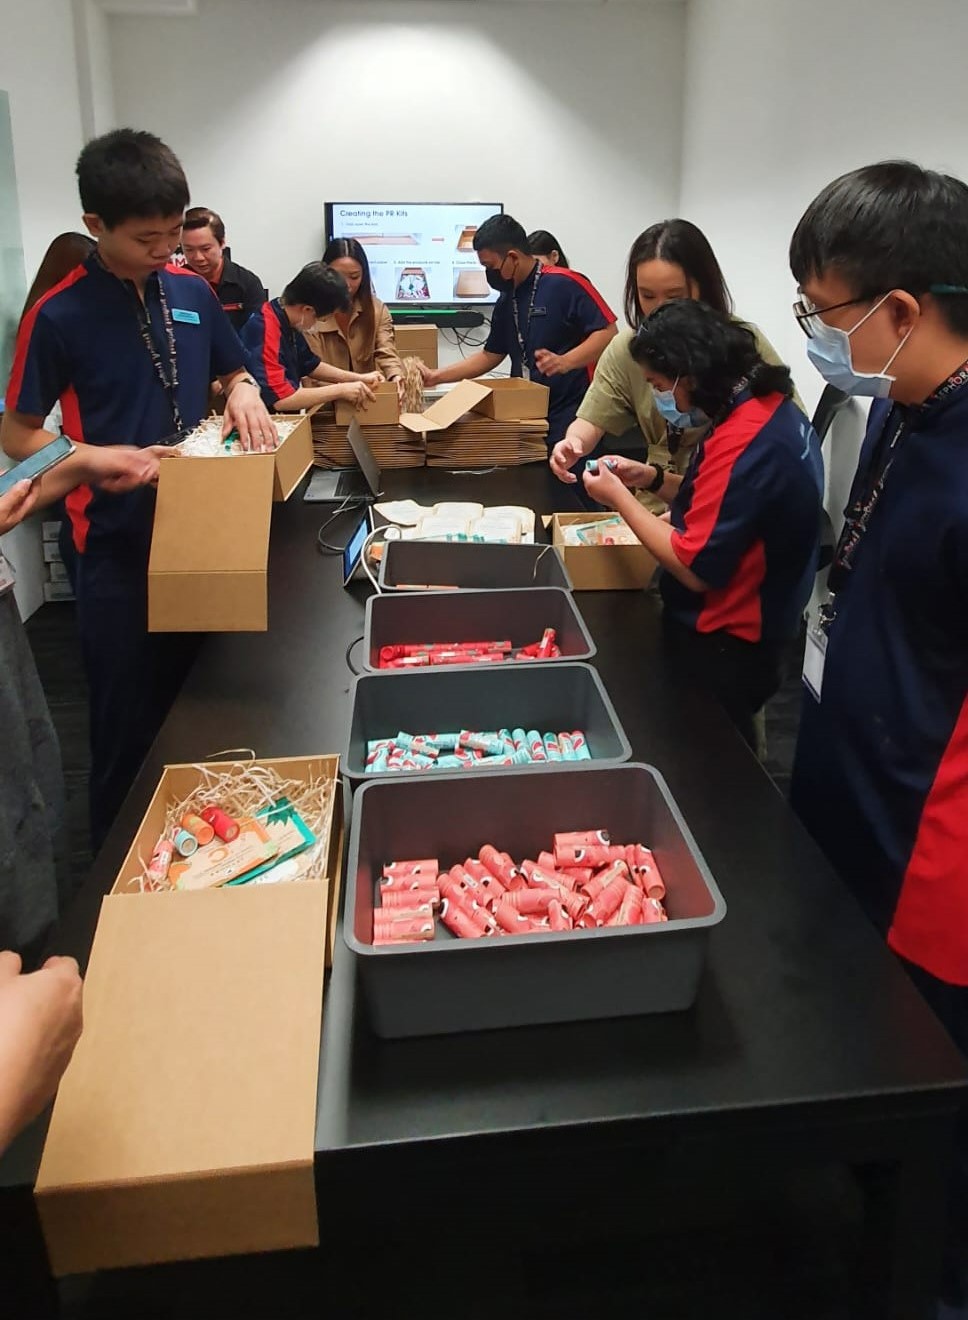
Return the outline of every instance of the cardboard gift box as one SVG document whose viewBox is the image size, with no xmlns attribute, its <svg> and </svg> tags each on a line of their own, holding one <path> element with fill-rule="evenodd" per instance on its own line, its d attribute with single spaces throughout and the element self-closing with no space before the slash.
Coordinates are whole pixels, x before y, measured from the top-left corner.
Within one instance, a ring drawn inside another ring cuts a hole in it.
<svg viewBox="0 0 968 1320">
<path fill-rule="evenodd" d="M 335 405 L 335 418 L 338 425 L 347 426 L 354 420 L 365 426 L 397 425 L 400 415 L 399 397 L 396 384 L 392 382 L 385 382 L 374 387 L 375 400 L 362 407 L 355 407 L 344 400 L 338 400 Z"/>
<path fill-rule="evenodd" d="M 658 565 L 653 555 L 642 544 L 616 545 L 575 545 L 566 543 L 564 533 L 565 526 L 584 525 L 615 517 L 608 513 L 557 513 L 551 518 L 552 542 L 561 554 L 575 590 L 624 590 L 645 588 L 650 584 Z"/>
<path fill-rule="evenodd" d="M 436 368 L 438 364 L 438 328 L 434 325 L 406 325 L 394 324 L 395 346 L 400 357 L 415 356 L 420 357 L 428 367 Z"/>
<path fill-rule="evenodd" d="M 306 414 L 273 453 L 250 453 L 216 457 L 179 457 L 161 463 L 148 572 L 148 627 L 150 632 L 178 632 L 265 631 L 268 625 L 267 574 L 271 503 L 288 499 L 313 462 L 311 418 Z"/>
<path fill-rule="evenodd" d="M 189 792 L 199 778 L 197 767 L 167 766 L 111 893 L 103 901 L 84 985 L 85 1030 L 58 1091 L 34 1194 L 52 1268 L 56 1276 L 107 1268 L 315 1245 L 318 1239 L 313 1167 L 324 964 L 335 926 L 335 886 L 342 862 L 342 819 L 336 785 L 338 757 L 317 756 L 268 761 L 284 777 L 332 776 L 328 876 L 320 880 L 143 894 L 130 882 L 154 847 L 170 800 Z"/>
<path fill-rule="evenodd" d="M 548 417 L 550 390 L 546 386 L 521 378 L 490 378 L 475 382 L 488 388 L 488 394 L 473 405 L 473 410 L 498 421 L 539 419 Z"/>
</svg>

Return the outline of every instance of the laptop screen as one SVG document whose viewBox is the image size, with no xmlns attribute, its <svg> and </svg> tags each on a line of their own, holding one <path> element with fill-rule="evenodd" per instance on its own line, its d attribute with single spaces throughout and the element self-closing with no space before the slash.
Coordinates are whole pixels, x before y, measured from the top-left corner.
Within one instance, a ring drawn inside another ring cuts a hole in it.
<svg viewBox="0 0 968 1320">
<path fill-rule="evenodd" d="M 369 443 L 363 435 L 357 420 L 353 420 L 348 427 L 347 440 L 370 488 L 374 497 L 380 496 L 381 472 Z"/>
</svg>

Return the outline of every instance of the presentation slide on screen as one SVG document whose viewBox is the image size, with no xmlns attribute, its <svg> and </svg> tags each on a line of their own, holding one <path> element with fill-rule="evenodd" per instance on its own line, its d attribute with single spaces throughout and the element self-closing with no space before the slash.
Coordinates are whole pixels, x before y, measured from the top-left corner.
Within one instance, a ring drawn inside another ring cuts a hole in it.
<svg viewBox="0 0 968 1320">
<path fill-rule="evenodd" d="M 488 285 L 473 246 L 474 234 L 485 219 L 501 210 L 495 203 L 427 204 L 390 204 L 332 203 L 332 237 L 356 238 L 366 250 L 376 295 L 386 303 L 410 305 L 493 303 L 497 296 Z"/>
</svg>

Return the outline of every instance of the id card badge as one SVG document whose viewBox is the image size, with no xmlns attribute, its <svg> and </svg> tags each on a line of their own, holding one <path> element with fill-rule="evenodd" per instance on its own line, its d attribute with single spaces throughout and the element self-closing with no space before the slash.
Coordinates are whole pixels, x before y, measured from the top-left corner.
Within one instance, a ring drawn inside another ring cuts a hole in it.
<svg viewBox="0 0 968 1320">
<path fill-rule="evenodd" d="M 807 629 L 802 678 L 805 686 L 817 702 L 821 701 L 824 670 L 828 638 L 826 633 L 814 626 Z"/>
<path fill-rule="evenodd" d="M 0 596 L 2 596 L 14 587 L 16 582 L 16 576 L 13 568 L 0 551 Z"/>
</svg>

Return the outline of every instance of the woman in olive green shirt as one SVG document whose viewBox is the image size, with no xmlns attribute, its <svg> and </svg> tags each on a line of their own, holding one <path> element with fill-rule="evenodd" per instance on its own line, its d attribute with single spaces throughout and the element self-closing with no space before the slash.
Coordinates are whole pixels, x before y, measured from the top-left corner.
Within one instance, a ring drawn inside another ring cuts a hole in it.
<svg viewBox="0 0 968 1320">
<path fill-rule="evenodd" d="M 574 422 L 552 452 L 549 464 L 557 477 L 568 485 L 576 483 L 575 465 L 592 451 L 606 433 L 620 437 L 637 423 L 647 441 L 649 462 L 682 474 L 705 426 L 676 430 L 663 421 L 654 403 L 652 389 L 629 351 L 637 325 L 663 303 L 685 298 L 698 299 L 724 314 L 732 315 L 732 301 L 721 269 L 705 235 L 689 221 L 673 218 L 650 227 L 634 241 L 629 255 L 623 308 L 631 329 L 620 332 L 604 350 Z M 780 365 L 780 357 L 755 325 L 741 321 L 754 334 L 759 355 L 767 363 Z M 665 506 L 645 494 L 643 502 L 660 510 Z"/>
</svg>

